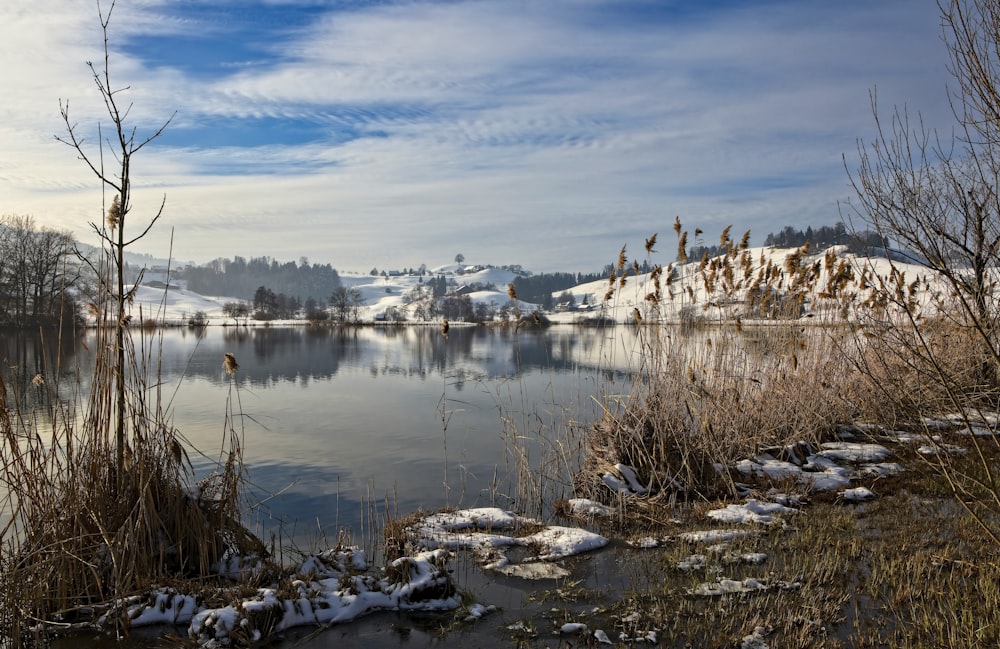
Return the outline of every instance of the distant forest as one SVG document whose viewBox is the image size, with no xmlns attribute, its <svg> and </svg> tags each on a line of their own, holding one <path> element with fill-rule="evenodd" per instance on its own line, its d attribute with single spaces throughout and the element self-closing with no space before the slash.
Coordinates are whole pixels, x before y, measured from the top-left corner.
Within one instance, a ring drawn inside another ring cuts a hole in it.
<svg viewBox="0 0 1000 649">
<path fill-rule="evenodd" d="M 861 255 L 867 255 L 882 249 L 884 245 L 882 240 L 875 232 L 868 230 L 856 232 L 849 232 L 842 221 L 832 226 L 822 226 L 815 229 L 807 227 L 805 231 L 796 229 L 791 226 L 787 226 L 777 233 L 768 234 L 763 245 L 783 248 L 790 247 L 799 247 L 808 242 L 813 250 L 822 250 L 835 245 L 846 245 L 850 252 Z"/>
<path fill-rule="evenodd" d="M 253 299 L 258 288 L 265 287 L 277 294 L 292 296 L 304 301 L 311 298 L 324 304 L 336 289 L 341 287 L 340 276 L 330 264 L 309 264 L 308 260 L 281 263 L 269 257 L 252 257 L 248 260 L 237 255 L 233 260 L 221 258 L 200 266 L 187 266 L 176 273 L 177 278 L 186 280 L 188 289 L 202 295 L 227 296 L 249 301 Z"/>
<path fill-rule="evenodd" d="M 608 275 L 604 273 L 593 273 L 589 274 L 556 272 L 517 277 L 513 282 L 517 298 L 523 301 L 540 305 L 544 309 L 551 309 L 554 305 L 553 293 L 566 290 L 580 284 L 598 280 L 607 279 Z"/>
<path fill-rule="evenodd" d="M 882 255 L 884 246 L 882 240 L 874 231 L 866 230 L 855 232 L 849 232 L 842 221 L 832 226 L 808 227 L 804 230 L 797 229 L 792 226 L 786 226 L 776 233 L 769 233 L 764 240 L 763 246 L 781 248 L 798 248 L 808 242 L 813 251 L 823 250 L 834 245 L 845 245 L 850 252 L 860 255 Z M 705 246 L 699 245 L 688 248 L 688 259 L 694 261 L 700 260 L 704 256 L 710 258 L 722 255 L 725 251 L 718 245 Z"/>
</svg>

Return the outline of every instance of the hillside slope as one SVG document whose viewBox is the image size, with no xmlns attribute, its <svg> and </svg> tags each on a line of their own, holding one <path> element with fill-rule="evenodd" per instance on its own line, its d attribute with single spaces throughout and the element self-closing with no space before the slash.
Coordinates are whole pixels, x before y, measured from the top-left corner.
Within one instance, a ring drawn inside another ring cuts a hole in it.
<svg viewBox="0 0 1000 649">
<path fill-rule="evenodd" d="M 600 316 L 619 322 L 632 321 L 637 310 L 642 318 L 674 321 L 693 316 L 713 318 L 746 310 L 748 290 L 753 286 L 765 287 L 779 297 L 798 292 L 806 293 L 802 316 L 819 315 L 835 309 L 842 314 L 868 299 L 876 276 L 912 287 L 917 300 L 928 305 L 932 295 L 945 289 L 935 285 L 926 268 L 917 264 L 893 262 L 902 275 L 892 275 L 890 262 L 883 258 L 858 257 L 839 246 L 805 255 L 797 249 L 751 247 L 729 258 L 672 265 L 672 278 L 668 284 L 665 270 L 660 279 L 660 299 L 656 303 L 648 297 L 656 291 L 656 277 L 649 273 L 615 278 L 614 282 L 601 280 L 575 286 L 558 294 L 570 293 L 576 305 L 546 315 L 555 323 L 569 323 Z M 507 287 L 516 277 L 515 273 L 503 269 L 473 267 L 450 264 L 433 269 L 425 276 L 396 274 L 385 276 L 341 273 L 342 285 L 359 291 L 364 302 L 359 314 L 362 321 L 372 322 L 393 308 L 412 320 L 419 305 L 429 303 L 429 281 L 444 276 L 452 293 L 466 294 L 474 305 L 482 304 L 495 309 L 506 305 L 527 314 L 537 309 L 537 305 L 519 301 L 512 303 L 507 294 Z M 224 324 L 223 306 L 236 298 L 200 295 L 186 290 L 179 282 L 164 290 L 168 278 L 149 273 L 138 291 L 131 313 L 136 317 L 163 319 L 169 322 L 182 322 L 202 311 L 212 324 Z"/>
</svg>

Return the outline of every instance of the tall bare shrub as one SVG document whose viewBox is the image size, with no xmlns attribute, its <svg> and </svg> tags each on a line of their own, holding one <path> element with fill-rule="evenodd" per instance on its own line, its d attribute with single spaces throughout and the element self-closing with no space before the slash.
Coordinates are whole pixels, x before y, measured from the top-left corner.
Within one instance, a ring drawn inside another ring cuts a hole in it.
<svg viewBox="0 0 1000 649">
<path fill-rule="evenodd" d="M 915 299 L 914 278 L 905 278 L 896 261 L 901 254 L 888 251 L 892 269 L 889 276 L 873 274 L 883 314 L 873 314 L 871 322 L 890 323 L 891 339 L 872 338 L 863 343 L 866 361 L 862 368 L 873 376 L 892 375 L 894 365 L 914 369 L 921 377 L 906 402 L 911 422 L 952 412 L 962 413 L 962 424 L 970 434 L 991 428 L 992 436 L 968 435 L 980 462 L 974 472 L 956 470 L 943 449 L 934 458 L 965 507 L 983 523 L 984 529 L 1000 541 L 1000 526 L 994 520 L 1000 512 L 1000 474 L 989 455 L 998 451 L 995 420 L 982 414 L 997 411 L 1000 382 L 1000 344 L 997 339 L 996 269 L 1000 260 L 1000 58 L 1000 3 L 996 0 L 946 0 L 939 4 L 951 73 L 956 82 L 949 95 L 955 123 L 954 136 L 944 136 L 925 127 L 922 121 L 897 108 L 885 122 L 872 93 L 875 133 L 872 140 L 859 142 L 857 167 L 849 172 L 858 198 L 853 214 L 880 234 L 887 249 L 904 249 L 906 260 L 926 266 L 931 285 L 945 288 L 930 299 Z"/>
</svg>

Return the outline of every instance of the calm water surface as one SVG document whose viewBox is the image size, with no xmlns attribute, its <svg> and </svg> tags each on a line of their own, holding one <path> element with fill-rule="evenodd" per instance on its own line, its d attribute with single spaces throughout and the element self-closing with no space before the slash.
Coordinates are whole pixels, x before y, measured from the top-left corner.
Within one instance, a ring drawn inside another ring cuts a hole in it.
<svg viewBox="0 0 1000 649">
<path fill-rule="evenodd" d="M 629 366 L 630 328 L 596 329 L 557 326 L 543 332 L 453 325 L 446 339 L 435 326 L 343 329 L 214 327 L 135 333 L 136 346 L 159 358 L 160 392 L 171 422 L 191 443 L 190 457 L 198 474 L 207 473 L 217 458 L 226 425 L 227 403 L 239 415 L 244 435 L 244 458 L 252 485 L 252 500 L 262 502 L 256 522 L 302 545 L 318 541 L 319 529 L 333 540 L 342 527 L 362 535 L 373 500 L 383 512 L 387 496 L 398 514 L 448 505 L 517 507 L 509 467 L 513 429 L 536 459 L 540 452 L 535 434 L 549 438 L 572 423 L 585 425 L 595 412 L 594 395 L 620 388 Z M 7 336 L 2 350 L 8 386 L 29 403 L 33 397 L 27 380 L 37 372 L 51 377 L 55 343 Z M 93 333 L 62 343 L 61 367 L 65 376 L 81 366 L 85 389 Z M 233 379 L 221 369 L 225 352 L 234 354 L 241 368 Z M 64 376 L 61 391 L 67 399 L 74 383 Z"/>
<path fill-rule="evenodd" d="M 597 329 L 556 326 L 544 332 L 453 326 L 446 340 L 437 327 L 411 326 L 396 328 L 319 329 L 271 327 L 182 329 L 134 333 L 137 347 L 159 360 L 159 391 L 173 426 L 191 443 L 190 456 L 197 474 L 210 472 L 226 430 L 227 404 L 243 415 L 244 453 L 257 514 L 251 523 L 265 539 L 272 532 L 281 535 L 281 544 L 310 549 L 323 542 L 320 530 L 332 544 L 341 528 L 350 528 L 356 542 L 365 542 L 372 506 L 384 513 L 386 497 L 398 515 L 445 506 L 498 506 L 521 510 L 523 503 L 513 502 L 516 478 L 508 477 L 512 432 L 516 432 L 535 463 L 559 431 L 584 428 L 598 409 L 592 397 L 626 387 L 634 335 L 632 328 Z M 323 631 L 308 627 L 292 629 L 269 645 L 280 649 L 377 648 L 462 646 L 509 647 L 509 622 L 540 614 L 549 605 L 528 598 L 539 584 L 479 572 L 463 560 L 455 568 L 458 583 L 480 601 L 498 605 L 504 611 L 462 631 L 440 636 L 441 617 L 380 613 Z M 60 377 L 60 398 L 71 403 L 87 392 L 95 340 L 92 332 L 61 342 L 14 335 L 0 336 L 0 371 L 11 395 L 20 401 L 23 411 L 44 412 L 44 392 L 30 385 L 32 376 Z M 146 649 L 163 645 L 162 635 L 184 630 L 168 627 L 139 629 L 124 644 L 105 634 L 76 634 L 56 643 L 57 648 L 82 646 Z M 621 574 L 614 550 L 569 560 L 575 574 L 593 588 L 624 587 L 607 581 Z M 221 368 L 225 352 L 234 354 L 241 368 L 233 379 Z"/>
</svg>

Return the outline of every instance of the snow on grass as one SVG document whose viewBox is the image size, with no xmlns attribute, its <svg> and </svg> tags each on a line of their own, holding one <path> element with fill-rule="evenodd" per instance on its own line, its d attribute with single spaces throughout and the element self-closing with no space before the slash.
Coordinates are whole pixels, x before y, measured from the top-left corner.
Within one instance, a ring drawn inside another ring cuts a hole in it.
<svg viewBox="0 0 1000 649">
<path fill-rule="evenodd" d="M 707 552 L 721 555 L 719 559 L 722 564 L 731 565 L 739 564 L 756 565 L 763 564 L 769 556 L 765 553 L 757 553 L 753 552 L 737 554 L 725 552 L 725 544 L 708 547 Z M 709 565 L 709 556 L 705 554 L 692 554 L 676 563 L 676 569 L 686 572 L 706 569 Z"/>
<path fill-rule="evenodd" d="M 173 589 L 163 589 L 158 591 L 150 593 L 142 604 L 134 603 L 128 609 L 130 617 L 130 625 L 136 627 L 166 624 L 179 625 L 188 623 L 201 608 L 195 596 L 182 594 Z"/>
<path fill-rule="evenodd" d="M 608 636 L 606 632 L 600 629 L 594 631 L 594 637 L 597 642 L 601 644 L 614 644 L 612 640 Z"/>
<path fill-rule="evenodd" d="M 471 529 L 494 529 L 511 530 L 520 525 L 534 524 L 536 521 L 524 518 L 510 512 L 494 507 L 483 507 L 435 513 L 424 518 L 422 523 L 431 528 L 438 528 L 453 532 Z"/>
<path fill-rule="evenodd" d="M 882 432 L 882 437 L 890 441 L 902 444 L 918 442 L 919 441 L 930 441 L 931 438 L 926 435 L 904 431 L 899 431 L 891 430 Z"/>
<path fill-rule="evenodd" d="M 708 564 L 708 557 L 703 554 L 695 554 L 679 561 L 676 565 L 677 569 L 685 572 L 704 569 Z"/>
<path fill-rule="evenodd" d="M 639 482 L 636 472 L 632 467 L 619 463 L 614 466 L 616 473 L 609 472 L 602 475 L 602 482 L 610 489 L 614 492 L 626 495 L 642 495 L 648 493 L 648 488 Z"/>
<path fill-rule="evenodd" d="M 753 474 L 763 476 L 775 481 L 781 481 L 789 478 L 801 476 L 801 467 L 791 462 L 776 459 L 765 456 L 756 458 L 752 460 L 746 459 L 737 462 L 736 469 L 745 474 Z"/>
<path fill-rule="evenodd" d="M 795 513 L 797 510 L 775 502 L 762 502 L 755 499 L 751 499 L 743 504 L 729 504 L 721 509 L 712 510 L 707 513 L 708 518 L 728 524 L 739 523 L 759 523 L 769 525 L 775 521 L 775 514 Z"/>
<path fill-rule="evenodd" d="M 545 562 L 521 562 L 523 563 L 509 564 L 496 568 L 496 571 L 506 576 L 515 577 L 527 580 L 539 580 L 562 579 L 570 576 L 571 572 L 567 569 L 557 564 Z"/>
<path fill-rule="evenodd" d="M 579 498 L 574 498 L 566 501 L 570 512 L 579 516 L 592 516 L 609 517 L 613 514 L 611 508 L 607 506 L 589 499 Z"/>
<path fill-rule="evenodd" d="M 772 589 L 793 590 L 801 587 L 801 582 L 793 582 L 779 581 L 774 583 L 750 577 L 742 580 L 723 579 L 713 582 L 704 582 L 687 591 L 689 595 L 701 597 L 714 597 L 732 594 L 742 594 L 767 591 Z"/>
<path fill-rule="evenodd" d="M 603 547 L 608 543 L 608 538 L 584 529 L 556 526 L 549 526 L 530 534 L 521 531 L 540 527 L 540 523 L 533 519 L 522 517 L 498 508 L 487 507 L 437 513 L 426 516 L 407 527 L 406 534 L 418 547 L 431 548 L 465 549 L 473 552 L 485 569 L 499 571 L 507 575 L 533 579 L 567 577 L 569 572 L 559 568 L 545 568 L 528 564 L 554 561 Z M 516 546 L 525 547 L 535 550 L 535 555 L 513 563 L 503 549 Z"/>
<path fill-rule="evenodd" d="M 466 615 L 462 620 L 468 622 L 475 621 L 490 613 L 495 612 L 499 609 L 494 605 L 486 605 L 479 603 L 474 603 L 468 607 Z"/>
<path fill-rule="evenodd" d="M 940 442 L 932 445 L 930 444 L 918 446 L 917 452 L 923 455 L 930 456 L 936 455 L 942 452 L 946 454 L 966 454 L 969 450 L 957 445 L 942 443 Z"/>
<path fill-rule="evenodd" d="M 184 322 L 198 312 L 203 312 L 211 323 L 221 324 L 227 319 L 223 314 L 223 306 L 228 302 L 237 301 L 233 298 L 204 296 L 173 285 L 166 289 L 147 285 L 139 285 L 129 312 L 135 319 L 164 321 L 171 324 Z"/>
<path fill-rule="evenodd" d="M 779 459 L 768 453 L 763 453 L 751 459 L 745 459 L 736 463 L 735 468 L 743 474 L 775 480 L 794 480 L 804 487 L 822 491 L 831 491 L 849 488 L 851 481 L 863 477 L 892 475 L 903 470 L 900 465 L 881 461 L 891 456 L 891 450 L 879 444 L 841 441 L 823 443 L 820 449 L 802 459 L 794 453 L 789 453 L 789 459 Z"/>
<path fill-rule="evenodd" d="M 743 538 L 749 535 L 749 531 L 738 529 L 714 529 L 710 530 L 691 531 L 683 533 L 678 536 L 678 540 L 694 544 L 703 544 L 727 542 Z"/>
<path fill-rule="evenodd" d="M 753 633 L 743 638 L 740 645 L 740 649 L 768 649 L 768 645 L 766 643 L 766 638 L 770 631 L 767 627 L 759 626 L 754 629 Z"/>
<path fill-rule="evenodd" d="M 557 560 L 603 547 L 608 544 L 608 539 L 598 534 L 582 529 L 557 526 L 549 526 L 541 531 L 521 539 L 521 544 L 530 546 L 538 546 L 542 548 L 541 552 L 530 560 L 541 561 Z"/>
<path fill-rule="evenodd" d="M 892 453 L 885 447 L 875 443 L 839 442 L 828 442 L 821 444 L 822 449 L 817 455 L 835 460 L 855 464 L 880 462 Z"/>
<path fill-rule="evenodd" d="M 455 550 L 470 550 L 477 554 L 481 563 L 485 563 L 487 568 L 500 569 L 510 562 L 500 548 L 521 545 L 520 539 L 512 533 L 519 527 L 537 526 L 539 522 L 496 508 L 475 508 L 428 515 L 407 527 L 406 534 L 422 548 L 445 548 Z"/>
<path fill-rule="evenodd" d="M 203 604 L 205 597 L 181 593 L 171 588 L 155 589 L 148 594 L 123 600 L 99 621 L 99 626 L 110 624 L 112 616 L 125 615 L 133 627 L 163 624 L 188 624 L 188 636 L 202 646 L 228 646 L 235 637 L 254 643 L 265 635 L 302 625 L 318 625 L 351 621 L 363 615 L 379 610 L 414 610 L 425 611 L 452 610 L 460 607 L 461 599 L 446 569 L 448 552 L 444 550 L 427 551 L 395 560 L 378 575 L 366 574 L 367 564 L 363 552 L 355 549 L 332 549 L 304 561 L 291 579 L 238 597 L 226 605 L 209 607 Z M 220 591 L 212 600 L 228 598 L 224 591 Z"/>
<path fill-rule="evenodd" d="M 858 502 L 874 499 L 876 496 L 871 490 L 865 487 L 859 487 L 855 488 L 847 489 L 838 493 L 845 501 Z"/>
<path fill-rule="evenodd" d="M 346 621 L 375 610 L 389 610 L 458 608 L 460 602 L 441 566 L 448 549 L 469 549 L 478 555 L 485 568 L 528 579 L 567 577 L 570 571 L 551 562 L 604 547 L 609 540 L 589 530 L 558 526 L 543 526 L 537 521 L 497 508 L 487 507 L 435 513 L 419 518 L 407 528 L 406 534 L 426 551 L 391 563 L 381 578 L 364 575 L 365 557 L 360 553 L 339 554 L 335 552 L 308 558 L 299 569 L 300 577 L 280 593 L 274 588 L 259 589 L 256 594 L 228 606 L 197 611 L 197 600 L 173 591 L 159 591 L 149 601 L 136 605 L 129 615 L 140 624 L 178 623 L 190 618 L 190 635 L 203 643 L 240 633 L 254 639 L 254 621 L 270 615 L 270 629 L 279 630 L 298 625 Z M 760 467 L 782 465 L 782 476 L 809 476 L 810 484 L 846 484 L 861 471 L 896 471 L 895 465 L 883 462 L 891 452 L 879 445 L 850 442 L 830 442 L 796 462 L 777 459 L 765 454 L 748 461 L 743 466 Z M 675 538 L 641 539 L 636 545 L 649 548 L 673 540 L 706 546 L 703 554 L 694 554 L 677 564 L 680 570 L 703 570 L 711 553 L 721 553 L 720 564 L 762 564 L 768 555 L 754 552 L 726 554 L 726 544 L 751 534 L 747 529 L 724 528 L 684 532 Z M 773 492 L 769 501 L 752 498 L 741 504 L 728 504 L 705 514 L 710 519 L 729 524 L 773 524 L 778 516 L 796 512 L 799 499 Z M 724 578 L 699 584 L 687 592 L 694 597 L 711 597 L 798 588 L 801 584 L 750 577 L 740 580 Z M 862 500 L 874 496 L 866 487 L 844 488 L 839 493 L 845 501 Z M 636 474 L 625 465 L 614 467 L 629 490 L 638 494 Z M 579 500 L 570 503 L 571 511 L 586 512 L 605 511 L 591 501 Z M 531 556 L 514 562 L 504 552 L 513 546 L 531 549 Z M 467 619 L 474 619 L 488 609 L 470 608 Z M 560 632 L 586 633 L 572 624 Z"/>
</svg>

